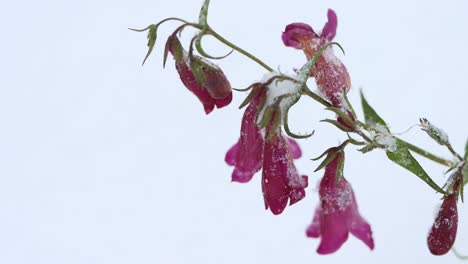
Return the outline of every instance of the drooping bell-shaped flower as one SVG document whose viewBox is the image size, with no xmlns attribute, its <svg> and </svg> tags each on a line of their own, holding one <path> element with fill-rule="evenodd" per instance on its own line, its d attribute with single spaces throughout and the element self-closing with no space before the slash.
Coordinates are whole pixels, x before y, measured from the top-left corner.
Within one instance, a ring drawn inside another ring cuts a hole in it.
<svg viewBox="0 0 468 264">
<path fill-rule="evenodd" d="M 337 179 L 338 164 L 342 154 L 340 152 L 326 167 L 324 175 L 320 183 L 319 191 L 320 199 L 320 203 L 315 212 L 313 220 L 305 232 L 307 236 L 313 238 L 321 238 L 320 244 L 316 251 L 320 254 L 331 254 L 338 250 L 346 241 L 350 233 L 365 243 L 370 249 L 374 249 L 374 243 L 371 228 L 367 221 L 359 214 L 357 203 L 353 190 L 350 184 L 341 176 Z"/>
<path fill-rule="evenodd" d="M 458 216 L 457 201 L 461 185 L 463 184 L 463 178 L 462 167 L 453 174 L 450 180 L 453 180 L 453 185 L 449 185 L 450 191 L 444 198 L 444 200 L 439 210 L 436 218 L 427 238 L 428 247 L 431 253 L 435 255 L 444 255 L 451 249 L 454 244 L 456 238 L 458 226 Z"/>
<path fill-rule="evenodd" d="M 235 167 L 232 176 L 232 181 L 244 183 L 250 181 L 254 174 L 263 168 L 262 181 L 262 187 L 266 209 L 270 209 L 275 214 L 280 214 L 284 209 L 288 203 L 293 204 L 302 199 L 305 195 L 304 189 L 307 185 L 307 176 L 299 176 L 292 160 L 300 158 L 302 154 L 299 145 L 292 139 L 283 136 L 281 130 L 281 112 L 280 102 L 270 96 L 283 96 L 280 91 L 273 92 L 268 89 L 273 89 L 270 85 L 275 77 L 273 77 L 264 82 L 257 83 L 251 86 L 253 87 L 250 97 L 250 102 L 245 112 L 242 120 L 241 133 L 239 140 L 234 146 L 230 148 L 226 155 L 225 160 L 228 164 Z"/>
<path fill-rule="evenodd" d="M 231 166 L 235 166 L 232 176 L 232 181 L 243 183 L 250 181 L 254 174 L 261 169 L 263 160 L 263 151 L 264 139 L 259 127 L 256 123 L 256 117 L 260 106 L 260 102 L 264 96 L 264 91 L 259 91 L 255 97 L 251 101 L 244 113 L 242 120 L 240 137 L 237 143 L 228 150 L 225 159 L 226 163 Z"/>
<path fill-rule="evenodd" d="M 328 47 L 323 53 L 317 61 L 312 74 L 315 78 L 320 93 L 336 107 L 341 108 L 348 108 L 343 97 L 343 93 L 345 93 L 351 88 L 350 76 L 345 66 L 334 54 L 332 47 Z M 328 43 L 332 41 L 336 34 L 337 24 L 337 17 L 334 11 L 330 9 L 328 11 L 328 21 L 324 26 L 320 34 L 316 33 L 309 25 L 302 23 L 293 23 L 288 25 L 282 35 L 282 40 L 286 46 L 303 50 L 308 60 L 312 58 L 318 50 Z"/>
<path fill-rule="evenodd" d="M 450 194 L 445 197 L 443 202 L 440 208 L 434 223 L 431 229 L 427 239 L 428 247 L 431 253 L 435 255 L 443 255 L 447 253 L 452 247 L 455 241 L 457 232 L 458 223 L 457 198 L 455 194 Z"/>
<path fill-rule="evenodd" d="M 195 55 L 191 55 L 186 51 L 183 48 L 175 33 L 168 38 L 166 45 L 166 58 L 168 51 L 172 54 L 175 60 L 176 68 L 183 83 L 188 90 L 195 94 L 202 103 L 206 114 L 211 113 L 215 107 L 221 108 L 229 104 L 232 100 L 232 90 L 230 84 L 222 70 L 218 67 L 205 59 Z"/>
<path fill-rule="evenodd" d="M 262 188 L 265 204 L 265 208 L 270 210 L 275 215 L 282 213 L 288 203 L 291 205 L 301 200 L 305 197 L 305 189 L 308 184 L 308 180 L 307 176 L 299 175 L 293 161 L 294 155 L 287 139 L 282 136 L 281 129 L 276 128 L 276 131 L 268 131 L 273 128 L 269 125 L 266 130 L 266 134 L 273 133 L 270 139 L 265 142 L 264 149 L 263 169 L 262 178 Z"/>
</svg>

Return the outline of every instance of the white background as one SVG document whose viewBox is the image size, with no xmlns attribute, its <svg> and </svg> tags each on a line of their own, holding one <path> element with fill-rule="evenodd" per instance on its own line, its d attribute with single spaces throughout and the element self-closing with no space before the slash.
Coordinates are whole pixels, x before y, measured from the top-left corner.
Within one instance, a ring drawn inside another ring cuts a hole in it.
<svg viewBox="0 0 468 264">
<path fill-rule="evenodd" d="M 291 114 L 292 129 L 299 132 L 317 131 L 313 138 L 300 142 L 305 156 L 297 163 L 298 170 L 310 177 L 306 199 L 276 217 L 263 208 L 259 173 L 249 184 L 230 183 L 231 168 L 223 162 L 225 152 L 238 138 L 242 111 L 236 110 L 245 95 L 236 93 L 232 106 L 205 116 L 200 102 L 182 86 L 170 57 L 167 68 L 162 70 L 162 52 L 165 40 L 177 23 L 162 25 L 154 53 L 143 68 L 141 62 L 146 51 L 146 34 L 130 32 L 127 27 L 144 27 L 171 15 L 195 21 L 202 1 L 175 0 L 95 1 L 2 1 L 0 11 L 0 263 L 11 264 L 193 263 L 343 263 L 350 260 L 361 263 L 460 263 L 451 253 L 441 258 L 430 255 L 426 245 L 426 237 L 440 201 L 438 196 L 418 178 L 386 160 L 384 153 L 378 150 L 364 156 L 352 149 L 348 150 L 345 174 L 354 187 L 361 213 L 372 224 L 376 246 L 372 252 L 353 236 L 334 256 L 318 256 L 315 251 L 319 241 L 306 238 L 304 231 L 311 219 L 318 200 L 316 186 L 323 172 L 311 173 L 317 164 L 308 160 L 346 137 L 336 130 L 317 121 L 332 116 L 311 100 L 304 98 Z M 276 68 L 288 71 L 305 63 L 304 55 L 299 51 L 284 47 L 280 38 L 282 30 L 290 22 L 307 22 L 319 31 L 326 20 L 327 7 L 335 8 L 339 21 L 337 39 L 348 53 L 341 57 L 349 69 L 353 86 L 350 96 L 356 108 L 360 108 L 358 90 L 362 86 L 370 102 L 391 126 L 394 132 L 400 132 L 417 123 L 419 117 L 426 117 L 446 131 L 456 149 L 461 153 L 468 135 L 466 116 L 468 61 L 468 4 L 463 1 L 307 1 L 212 0 L 209 21 L 216 30 Z M 235 87 L 242 88 L 261 78 L 264 70 L 235 53 L 221 65 Z M 448 158 L 448 152 L 435 144 L 416 128 L 402 136 Z M 460 203 L 460 222 L 456 248 L 468 254 L 468 234 L 466 206 Z M 420 159 L 431 176 L 440 184 L 445 182 L 444 168 Z M 207 41 L 205 48 L 215 54 L 222 54 L 229 50 L 213 41 Z M 195 32 L 185 31 L 184 40 L 188 40 Z"/>
</svg>

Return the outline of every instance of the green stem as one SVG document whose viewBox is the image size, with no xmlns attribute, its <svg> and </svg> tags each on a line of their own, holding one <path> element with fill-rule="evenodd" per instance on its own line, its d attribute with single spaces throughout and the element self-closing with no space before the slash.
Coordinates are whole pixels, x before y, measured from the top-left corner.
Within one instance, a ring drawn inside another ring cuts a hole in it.
<svg viewBox="0 0 468 264">
<path fill-rule="evenodd" d="M 439 157 L 433 154 L 414 145 L 406 141 L 399 139 L 403 142 L 404 142 L 407 147 L 412 151 L 426 158 L 442 165 L 450 167 L 454 165 L 452 161 Z"/>
<path fill-rule="evenodd" d="M 310 97 L 321 104 L 328 108 L 328 107 L 332 107 L 334 106 L 327 101 L 315 93 L 311 91 L 308 87 L 305 86 L 302 91 L 302 93 Z"/>
<path fill-rule="evenodd" d="M 241 48 L 237 46 L 220 35 L 215 31 L 209 27 L 208 26 L 207 30 L 210 34 L 224 44 L 249 58 L 261 66 L 265 69 L 270 72 L 273 72 L 273 68 L 272 68 L 255 56 Z"/>
<path fill-rule="evenodd" d="M 446 145 L 448 149 L 452 154 L 453 155 L 459 159 L 461 161 L 464 159 L 455 151 L 451 145 L 452 144 L 448 144 Z"/>
</svg>

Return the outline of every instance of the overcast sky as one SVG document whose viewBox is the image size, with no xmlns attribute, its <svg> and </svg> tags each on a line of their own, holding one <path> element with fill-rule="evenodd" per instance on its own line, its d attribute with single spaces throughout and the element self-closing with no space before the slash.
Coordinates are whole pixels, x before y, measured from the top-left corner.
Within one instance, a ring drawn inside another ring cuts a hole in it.
<svg viewBox="0 0 468 264">
<path fill-rule="evenodd" d="M 224 153 L 238 138 L 242 112 L 236 108 L 246 95 L 237 93 L 230 107 L 205 116 L 201 104 L 182 86 L 170 58 L 166 69 L 162 69 L 162 54 L 165 40 L 178 23 L 169 23 L 161 27 L 154 53 L 143 68 L 141 62 L 146 52 L 146 34 L 128 31 L 128 27 L 143 27 L 169 16 L 195 21 L 202 0 L 66 1 L 3 1 L 0 5 L 0 70 L 0 263 L 10 264 L 199 263 L 340 263 L 353 260 L 363 263 L 392 263 L 416 261 L 423 263 L 458 263 L 452 253 L 440 258 L 430 255 L 426 245 L 426 237 L 441 198 L 418 178 L 389 162 L 379 149 L 363 156 L 350 147 L 344 174 L 354 188 L 361 213 L 372 225 L 376 247 L 372 252 L 353 236 L 334 256 L 318 256 L 315 251 L 320 241 L 305 238 L 305 229 L 311 220 L 318 198 L 316 185 L 324 172 L 312 173 L 317 164 L 308 160 L 345 139 L 345 135 L 318 120 L 333 116 L 311 100 L 303 99 L 291 113 L 292 130 L 302 132 L 317 130 L 314 137 L 300 142 L 305 156 L 296 163 L 300 172 L 310 176 L 306 199 L 275 216 L 264 210 L 259 174 L 248 184 L 230 183 L 231 168 L 224 163 Z M 402 132 L 425 117 L 446 131 L 456 149 L 461 153 L 468 135 L 466 116 L 468 61 L 468 5 L 465 1 L 323 1 L 212 0 L 209 21 L 217 31 L 274 67 L 288 72 L 306 62 L 302 52 L 283 46 L 280 36 L 285 26 L 292 22 L 307 22 L 318 30 L 324 25 L 328 7 L 336 11 L 339 22 L 336 40 L 345 48 L 346 56 L 339 56 L 347 66 L 352 80 L 351 100 L 361 115 L 358 91 L 362 87 L 370 102 L 395 132 Z M 265 70 L 235 53 L 221 64 L 234 87 L 243 88 L 262 77 Z M 401 137 L 448 158 L 449 154 L 416 128 Z M 460 222 L 456 248 L 468 254 L 467 207 L 460 203 Z M 430 175 L 441 185 L 445 182 L 444 168 L 420 159 Z M 224 54 L 228 49 L 210 39 L 205 48 L 215 54 Z M 184 42 L 195 33 L 184 31 Z"/>
</svg>

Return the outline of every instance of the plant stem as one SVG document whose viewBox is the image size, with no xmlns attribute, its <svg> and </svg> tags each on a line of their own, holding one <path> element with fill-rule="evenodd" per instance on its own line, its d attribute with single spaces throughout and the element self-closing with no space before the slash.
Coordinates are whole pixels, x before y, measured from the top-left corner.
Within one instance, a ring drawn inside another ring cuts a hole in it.
<svg viewBox="0 0 468 264">
<path fill-rule="evenodd" d="M 321 104 L 328 108 L 328 107 L 332 107 L 334 106 L 327 101 L 315 93 L 310 90 L 310 89 L 305 86 L 302 90 L 302 93 L 310 97 Z"/>
<path fill-rule="evenodd" d="M 220 35 L 210 27 L 208 27 L 207 30 L 210 34 L 224 44 L 249 58 L 261 66 L 268 71 L 271 72 L 273 71 L 273 68 L 272 68 L 255 56 L 241 48 L 237 46 Z"/>
<path fill-rule="evenodd" d="M 464 159 L 455 151 L 451 145 L 452 144 L 448 144 L 446 145 L 448 149 L 452 154 L 453 155 L 459 159 L 461 161 Z"/>
<path fill-rule="evenodd" d="M 424 157 L 442 165 L 450 167 L 454 165 L 452 161 L 439 157 L 433 154 L 414 145 L 406 141 L 399 139 L 403 142 L 404 142 L 407 147 L 414 152 Z"/>
</svg>

